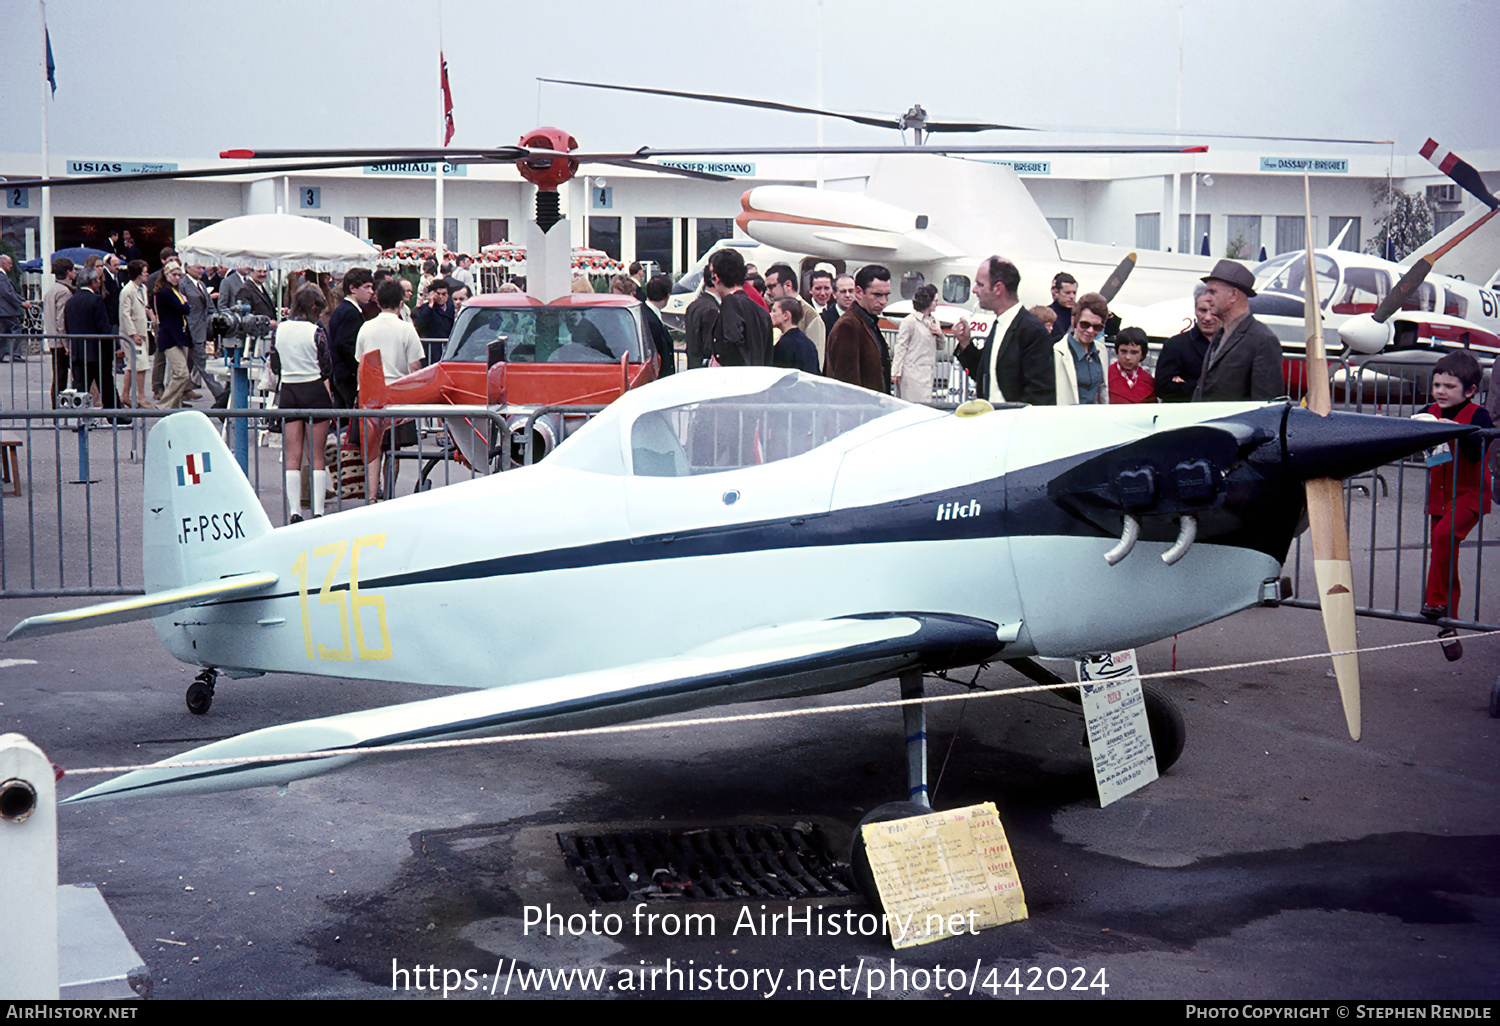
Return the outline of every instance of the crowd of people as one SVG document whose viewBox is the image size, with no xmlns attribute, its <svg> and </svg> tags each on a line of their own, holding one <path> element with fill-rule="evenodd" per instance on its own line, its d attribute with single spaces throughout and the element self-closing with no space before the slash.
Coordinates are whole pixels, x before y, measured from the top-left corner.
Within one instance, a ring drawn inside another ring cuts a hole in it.
<svg viewBox="0 0 1500 1026">
<path fill-rule="evenodd" d="M 998 256 L 983 261 L 973 278 L 977 305 L 994 319 L 985 339 L 972 338 L 967 318 L 954 325 L 955 355 L 981 398 L 1035 404 L 1142 403 L 1274 398 L 1286 392 L 1280 346 L 1273 333 L 1249 313 L 1249 298 L 1255 295 L 1253 275 L 1236 261 L 1222 260 L 1195 290 L 1195 323 L 1165 344 L 1154 375 L 1145 368 L 1149 340 L 1141 328 L 1125 327 L 1114 334 L 1115 359 L 1111 362 L 1103 339 L 1112 319 L 1106 299 L 1098 293 L 1078 294 L 1076 278 L 1063 271 L 1052 280 L 1052 304 L 1026 309 L 1019 302 L 1020 275 L 1014 264 Z M 936 287 L 923 283 L 912 296 L 913 313 L 903 318 L 893 343 L 888 341 L 878 322 L 892 295 L 890 270 L 871 263 L 851 275 L 820 269 L 810 273 L 807 294 L 798 294 L 796 275 L 786 263 L 773 264 L 762 277 L 737 249 L 725 248 L 712 254 L 704 270 L 702 288 L 685 313 L 687 367 L 761 365 L 789 367 L 820 374 L 915 402 L 932 402 L 936 360 L 944 345 L 944 331 L 935 316 Z"/>
</svg>

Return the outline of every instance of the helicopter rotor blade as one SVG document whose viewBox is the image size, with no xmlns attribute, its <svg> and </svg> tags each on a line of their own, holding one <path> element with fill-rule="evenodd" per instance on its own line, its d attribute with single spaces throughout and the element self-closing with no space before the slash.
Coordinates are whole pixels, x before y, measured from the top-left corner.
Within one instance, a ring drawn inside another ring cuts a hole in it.
<svg viewBox="0 0 1500 1026">
<path fill-rule="evenodd" d="M 99 175 L 53 178 L 11 179 L 4 183 L 9 188 L 53 188 L 92 185 L 103 185 L 150 181 L 165 181 L 250 175 L 285 174 L 309 171 L 361 167 L 370 163 L 369 159 L 346 159 L 308 163 L 304 162 L 140 173 L 123 175 Z M 515 159 L 467 155 L 446 157 L 447 162 L 455 164 L 506 162 Z"/>
<path fill-rule="evenodd" d="M 663 174 L 674 175 L 693 179 L 717 182 L 727 182 L 735 180 L 728 176 L 687 168 L 651 163 L 643 161 L 622 159 L 610 161 L 588 161 L 592 163 L 601 163 L 614 166 L 635 168 Z"/>
<path fill-rule="evenodd" d="M 1326 639 L 1330 652 L 1349 653 L 1332 657 L 1349 736 L 1357 742 L 1362 733 L 1359 661 L 1351 562 L 1342 482 L 1335 478 L 1308 479 L 1305 486 L 1316 578 Z M 1305 298 L 1307 408 L 1325 418 L 1331 411 L 1331 395 L 1316 278 L 1309 178 L 1304 173 L 1306 245 Z"/>
<path fill-rule="evenodd" d="M 657 157 L 752 157 L 756 156 L 926 154 L 942 155 L 1049 154 L 1081 153 L 1086 154 L 1146 154 L 1207 152 L 1207 147 L 1141 144 L 1124 144 L 1108 146 L 1083 145 L 940 144 L 928 146 L 838 146 L 747 147 L 675 149 L 646 147 L 626 152 L 595 152 L 575 151 L 565 154 L 553 151 L 531 151 L 533 156 L 564 156 L 582 162 L 599 162 Z"/>
<path fill-rule="evenodd" d="M 567 80 L 539 77 L 541 82 L 673 97 L 780 111 L 840 118 L 871 127 L 897 129 L 901 127 L 901 119 L 895 116 L 885 117 L 869 116 L 768 101 L 705 93 Z M 925 132 L 973 132 L 993 130 L 1031 131 L 1024 126 L 961 122 L 928 122 L 924 127 Z"/>
</svg>

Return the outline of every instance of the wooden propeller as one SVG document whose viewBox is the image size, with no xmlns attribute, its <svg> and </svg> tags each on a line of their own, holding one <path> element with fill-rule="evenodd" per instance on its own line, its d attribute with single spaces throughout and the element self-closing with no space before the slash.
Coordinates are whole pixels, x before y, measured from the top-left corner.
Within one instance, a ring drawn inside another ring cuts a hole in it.
<svg viewBox="0 0 1500 1026">
<path fill-rule="evenodd" d="M 1352 572 L 1342 481 L 1334 478 L 1309 479 L 1305 485 L 1314 560 L 1314 567 L 1326 637 L 1330 652 L 1348 652 L 1332 658 L 1348 730 L 1353 740 L 1361 739 L 1360 684 Z M 1317 289 L 1309 181 L 1304 174 L 1307 247 L 1305 277 L 1305 295 L 1307 407 L 1314 413 L 1326 417 L 1331 412 L 1332 404 Z"/>
</svg>

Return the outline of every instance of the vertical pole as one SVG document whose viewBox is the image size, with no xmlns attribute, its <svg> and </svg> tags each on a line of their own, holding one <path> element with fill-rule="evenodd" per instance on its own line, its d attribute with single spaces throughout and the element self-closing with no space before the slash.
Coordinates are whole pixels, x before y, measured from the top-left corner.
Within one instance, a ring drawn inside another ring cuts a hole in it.
<svg viewBox="0 0 1500 1026">
<path fill-rule="evenodd" d="M 41 177 L 48 178 L 50 169 L 48 135 L 48 111 L 50 100 L 50 86 L 48 81 L 46 64 L 47 40 L 45 0 L 39 0 L 40 13 L 43 30 L 40 53 L 42 101 L 41 106 L 41 152 L 42 156 Z M 41 190 L 41 208 L 40 241 L 42 265 L 41 289 L 44 297 L 54 281 L 51 271 L 51 261 L 55 243 L 51 211 L 50 188 L 44 186 Z"/>
<path fill-rule="evenodd" d="M 930 808 L 927 779 L 927 741 L 925 717 L 925 706 L 920 703 L 902 706 L 906 738 L 909 791 L 909 800 Z M 924 696 L 923 678 L 920 671 L 909 671 L 899 676 L 902 700 L 919 699 Z"/>
<path fill-rule="evenodd" d="M 248 410 L 249 384 L 249 371 L 243 359 L 248 339 L 235 339 L 236 344 L 229 346 L 231 374 L 231 392 L 228 409 L 235 410 Z M 248 475 L 248 444 L 249 418 L 230 418 L 231 450 L 242 471 Z"/>
<path fill-rule="evenodd" d="M 0 734 L 0 865 L 6 867 L 0 887 L 0 952 L 0 977 L 8 1000 L 58 1000 L 56 796 L 54 770 L 43 752 L 19 733 Z"/>
<path fill-rule="evenodd" d="M 440 157 L 436 163 L 435 192 L 435 208 L 436 220 L 434 236 L 435 252 L 440 275 L 445 245 L 444 190 L 444 159 Z M 437 142 L 440 149 L 446 147 L 446 112 L 442 85 L 443 71 L 442 2 L 437 0 L 437 26 L 439 57 L 439 77 L 437 97 L 439 112 L 437 131 Z"/>
</svg>

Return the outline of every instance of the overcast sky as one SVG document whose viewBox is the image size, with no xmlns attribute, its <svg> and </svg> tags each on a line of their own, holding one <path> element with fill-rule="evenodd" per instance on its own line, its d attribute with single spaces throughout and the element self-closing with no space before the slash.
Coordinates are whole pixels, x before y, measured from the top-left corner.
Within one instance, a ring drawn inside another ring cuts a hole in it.
<svg viewBox="0 0 1500 1026">
<path fill-rule="evenodd" d="M 436 141 L 439 8 L 455 103 L 456 145 L 508 145 L 538 123 L 564 126 L 588 149 L 652 146 L 807 144 L 817 137 L 813 118 L 536 83 L 543 76 L 733 94 L 812 106 L 817 103 L 817 4 L 812 0 L 771 0 L 753 4 L 502 3 L 495 0 L 260 0 L 243 4 L 157 0 L 50 0 L 47 6 L 59 87 L 50 108 L 50 149 L 55 158 L 204 159 L 227 147 L 432 146 Z M 1500 149 L 1495 50 L 1500 40 L 1500 4 L 1492 0 L 1255 0 L 1103 0 L 871 2 L 823 0 L 824 104 L 834 109 L 895 114 L 920 101 L 932 116 L 1046 126 L 1071 125 L 1171 129 L 1177 116 L 1179 11 L 1184 44 L 1181 124 L 1190 130 L 1395 139 L 1398 153 L 1413 153 L 1430 134 L 1462 154 Z M 0 35 L 0 140 L 10 153 L 40 151 L 39 8 L 35 0 L 0 0 L 5 29 Z M 828 142 L 895 143 L 895 132 L 827 122 Z"/>
</svg>

